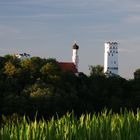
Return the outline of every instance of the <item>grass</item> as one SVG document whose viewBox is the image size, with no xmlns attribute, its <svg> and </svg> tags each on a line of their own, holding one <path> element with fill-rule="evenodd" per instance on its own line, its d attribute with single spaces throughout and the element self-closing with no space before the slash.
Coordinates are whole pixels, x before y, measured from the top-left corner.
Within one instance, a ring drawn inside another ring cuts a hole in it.
<svg viewBox="0 0 140 140">
<path fill-rule="evenodd" d="M 140 110 L 138 110 L 135 114 L 131 111 L 127 111 L 126 109 L 123 113 L 117 114 L 111 112 L 107 112 L 107 110 L 105 110 L 99 114 L 94 114 L 92 115 L 88 114 L 84 114 L 80 116 L 80 118 L 75 117 L 73 113 L 68 113 L 62 117 L 60 118 L 54 119 L 54 117 L 53 117 L 48 121 L 43 120 L 45 119 L 31 121 L 24 116 L 22 119 L 18 119 L 18 118 L 12 122 L 8 121 L 8 120 L 3 123 L 0 128 L 0 140 L 140 140 Z"/>
</svg>

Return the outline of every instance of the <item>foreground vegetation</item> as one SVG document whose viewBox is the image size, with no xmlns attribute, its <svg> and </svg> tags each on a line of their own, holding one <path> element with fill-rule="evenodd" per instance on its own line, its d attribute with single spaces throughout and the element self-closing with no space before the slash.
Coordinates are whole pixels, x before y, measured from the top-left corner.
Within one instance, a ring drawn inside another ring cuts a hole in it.
<svg viewBox="0 0 140 140">
<path fill-rule="evenodd" d="M 3 118 L 3 122 L 0 128 L 0 139 L 3 140 L 57 140 L 139 140 L 140 138 L 140 110 L 137 110 L 137 112 L 135 115 L 133 112 L 129 112 L 126 110 L 123 112 L 125 113 L 115 114 L 110 111 L 108 114 L 106 109 L 102 112 L 103 113 L 90 115 L 91 114 L 81 115 L 78 119 L 73 113 L 71 114 L 67 113 L 66 115 L 60 118 L 54 119 L 54 117 L 52 117 L 50 121 L 45 121 L 44 119 L 31 121 L 30 120 L 25 118 L 25 115 L 24 117 L 19 119 L 17 118 L 11 121 L 11 119 L 7 120 L 4 116 Z"/>
</svg>

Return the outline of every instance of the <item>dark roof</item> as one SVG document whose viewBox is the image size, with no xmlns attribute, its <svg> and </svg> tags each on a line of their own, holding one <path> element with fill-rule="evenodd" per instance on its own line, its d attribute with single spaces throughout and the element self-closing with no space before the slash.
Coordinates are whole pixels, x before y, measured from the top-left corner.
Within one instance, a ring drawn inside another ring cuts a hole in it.
<svg viewBox="0 0 140 140">
<path fill-rule="evenodd" d="M 74 63 L 70 62 L 58 62 L 58 64 L 62 71 L 70 71 L 74 73 L 77 73 L 78 72 L 76 67 Z"/>
<path fill-rule="evenodd" d="M 73 45 L 73 49 L 79 49 L 79 47 L 76 43 Z"/>
</svg>

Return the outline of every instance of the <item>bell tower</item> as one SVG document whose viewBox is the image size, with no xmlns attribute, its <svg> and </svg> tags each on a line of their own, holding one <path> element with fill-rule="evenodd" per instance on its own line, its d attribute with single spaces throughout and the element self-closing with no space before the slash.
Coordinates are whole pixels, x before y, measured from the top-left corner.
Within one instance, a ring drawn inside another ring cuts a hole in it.
<svg viewBox="0 0 140 140">
<path fill-rule="evenodd" d="M 104 73 L 108 74 L 109 76 L 114 75 L 118 75 L 118 43 L 116 42 L 107 42 L 106 44 L 105 42 L 105 46 L 104 59 Z"/>
</svg>

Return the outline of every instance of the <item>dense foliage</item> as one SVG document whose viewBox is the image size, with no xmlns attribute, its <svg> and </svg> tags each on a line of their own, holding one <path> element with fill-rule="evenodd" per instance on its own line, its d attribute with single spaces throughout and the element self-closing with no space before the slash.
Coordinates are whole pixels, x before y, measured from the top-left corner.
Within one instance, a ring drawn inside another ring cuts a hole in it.
<svg viewBox="0 0 140 140">
<path fill-rule="evenodd" d="M 57 61 L 54 59 L 42 59 L 38 57 L 33 57 L 30 59 L 20 60 L 15 57 L 7 55 L 8 56 L 0 57 L 0 113 L 6 115 L 10 115 L 14 113 L 17 113 L 21 115 L 26 114 L 31 117 L 33 117 L 37 111 L 40 116 L 51 116 L 57 113 L 61 115 L 68 111 L 74 111 L 78 116 L 82 113 L 88 112 L 92 113 L 95 112 L 100 111 L 105 107 L 111 109 L 115 112 L 119 111 L 121 107 L 125 107 L 129 109 L 135 109 L 140 106 L 140 80 L 137 71 L 135 74 L 136 78 L 131 80 L 127 80 L 123 78 L 115 76 L 113 77 L 108 77 L 104 75 L 102 71 L 104 69 L 100 66 L 90 66 L 90 75 L 88 76 L 83 73 L 79 73 L 79 77 L 70 71 L 62 71 L 59 67 Z"/>
<path fill-rule="evenodd" d="M 82 115 L 78 118 L 72 113 L 73 114 L 66 113 L 68 114 L 60 118 L 58 117 L 57 119 L 51 118 L 50 121 L 45 121 L 44 119 L 37 121 L 38 120 L 31 121 L 24 116 L 24 117 L 19 119 L 14 116 L 15 120 L 11 122 L 10 119 L 6 118 L 3 115 L 3 123 L 0 128 L 0 139 L 3 140 L 47 140 L 45 139 L 52 140 L 139 140 L 140 138 L 140 112 L 138 109 L 135 115 L 132 111 L 130 112 L 129 113 L 126 109 L 123 114 L 121 111 L 119 114 L 115 114 L 110 111 L 108 114 L 106 109 L 102 112 L 103 113 L 90 115 L 91 114 Z"/>
</svg>

